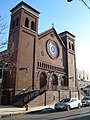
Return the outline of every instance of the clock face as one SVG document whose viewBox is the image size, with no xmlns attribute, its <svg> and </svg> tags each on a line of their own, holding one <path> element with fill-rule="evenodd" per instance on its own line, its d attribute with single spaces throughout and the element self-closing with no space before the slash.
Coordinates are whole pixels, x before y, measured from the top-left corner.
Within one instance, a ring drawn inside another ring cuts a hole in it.
<svg viewBox="0 0 90 120">
<path fill-rule="evenodd" d="M 48 54 L 49 52 L 50 57 L 54 58 L 58 57 L 59 53 L 59 50 L 57 44 L 53 41 L 48 41 L 47 48 Z"/>
</svg>

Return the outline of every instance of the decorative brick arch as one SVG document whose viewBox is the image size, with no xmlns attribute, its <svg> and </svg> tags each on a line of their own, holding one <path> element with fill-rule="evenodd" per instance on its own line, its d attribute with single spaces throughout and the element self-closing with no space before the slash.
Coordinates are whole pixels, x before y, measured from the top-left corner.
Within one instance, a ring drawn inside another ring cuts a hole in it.
<svg viewBox="0 0 90 120">
<path fill-rule="evenodd" d="M 45 72 L 42 72 L 40 75 L 40 88 L 44 87 L 47 83 L 47 76 Z"/>
<path fill-rule="evenodd" d="M 47 74 L 43 71 L 42 71 L 38 73 L 39 83 L 40 88 L 45 87 L 43 86 L 47 85 Z"/>
<path fill-rule="evenodd" d="M 50 78 L 51 84 L 54 85 L 58 85 L 58 76 L 56 74 L 52 74 Z"/>
<path fill-rule="evenodd" d="M 61 78 L 61 86 L 66 86 L 66 76 L 64 74 Z"/>
<path fill-rule="evenodd" d="M 52 90 L 57 90 L 58 84 L 58 77 L 55 73 L 51 73 L 48 81 L 48 88 Z"/>
</svg>

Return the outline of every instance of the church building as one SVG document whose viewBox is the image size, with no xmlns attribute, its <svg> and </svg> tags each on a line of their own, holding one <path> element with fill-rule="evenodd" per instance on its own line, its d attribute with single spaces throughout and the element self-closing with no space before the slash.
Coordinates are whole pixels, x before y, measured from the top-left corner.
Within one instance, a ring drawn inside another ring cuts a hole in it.
<svg viewBox="0 0 90 120">
<path fill-rule="evenodd" d="M 78 97 L 78 93 L 76 75 L 76 68 L 75 47 L 75 36 L 69 32 L 68 31 L 64 31 L 64 32 L 58 34 L 53 25 L 52 28 L 51 28 L 39 34 L 38 31 L 38 21 L 40 12 L 30 6 L 24 2 L 21 2 L 13 8 L 10 12 L 11 12 L 11 18 L 9 36 L 7 52 L 9 52 L 9 63 L 12 64 L 9 74 L 7 75 L 7 79 L 4 79 L 3 87 L 4 93 L 3 91 L 4 96 L 5 94 L 7 99 L 6 104 L 12 104 L 18 106 L 23 106 L 28 103 L 31 106 L 46 105 L 53 104 L 58 101 L 59 101 L 63 98 L 74 97 Z"/>
</svg>

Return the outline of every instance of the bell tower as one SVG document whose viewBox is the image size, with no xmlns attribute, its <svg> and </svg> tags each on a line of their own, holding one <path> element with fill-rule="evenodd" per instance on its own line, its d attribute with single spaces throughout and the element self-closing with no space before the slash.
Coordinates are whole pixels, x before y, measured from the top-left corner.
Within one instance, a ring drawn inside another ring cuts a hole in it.
<svg viewBox="0 0 90 120">
<path fill-rule="evenodd" d="M 65 56 L 66 56 L 64 60 L 65 61 L 65 65 L 67 76 L 67 82 L 66 80 L 67 86 L 70 88 L 68 89 L 74 90 L 75 89 L 77 85 L 76 76 L 76 61 L 75 46 L 75 36 L 69 32 L 68 31 L 64 31 L 66 32 L 63 32 L 59 34 L 66 47 L 66 49 Z"/>
<path fill-rule="evenodd" d="M 23 2 L 21 2 L 13 8 L 10 12 L 11 12 L 11 19 L 10 28 L 9 37 L 8 46 L 8 50 L 10 54 L 10 60 L 12 65 L 11 78 L 10 83 L 10 87 L 16 90 L 21 90 L 29 88 L 30 89 L 34 89 L 35 87 L 35 81 L 36 63 L 36 55 L 37 49 L 36 51 L 38 32 L 38 21 L 39 15 L 40 13 L 36 10 L 30 6 Z"/>
</svg>

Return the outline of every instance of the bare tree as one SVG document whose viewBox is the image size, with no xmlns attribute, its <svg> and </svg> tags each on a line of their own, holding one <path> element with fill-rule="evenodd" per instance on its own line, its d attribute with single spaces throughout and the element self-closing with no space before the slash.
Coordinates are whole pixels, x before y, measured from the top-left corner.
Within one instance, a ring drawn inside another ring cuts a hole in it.
<svg viewBox="0 0 90 120">
<path fill-rule="evenodd" d="M 5 51 L 5 49 L 8 44 L 8 42 L 6 38 L 5 39 L 6 35 L 7 25 L 5 22 L 4 16 L 3 18 L 0 14 L 0 64 L 2 67 L 0 68 L 4 67 L 2 68 L 6 68 L 7 64 L 9 69 L 10 68 L 11 68 L 16 65 L 16 63 L 13 59 L 11 62 L 11 57 L 13 53 L 13 49 L 14 51 L 13 45 L 12 48 L 12 50 L 6 49 Z M 10 46 L 12 45 L 12 43 L 12 42 L 11 40 Z M 11 48 L 11 47 L 10 47 L 10 48 Z"/>
<path fill-rule="evenodd" d="M 4 19 L 0 14 L 0 52 L 2 49 L 3 48 L 7 45 L 7 41 L 4 36 L 5 36 L 6 32 L 5 30 L 7 29 L 7 25 L 4 20 Z"/>
</svg>

